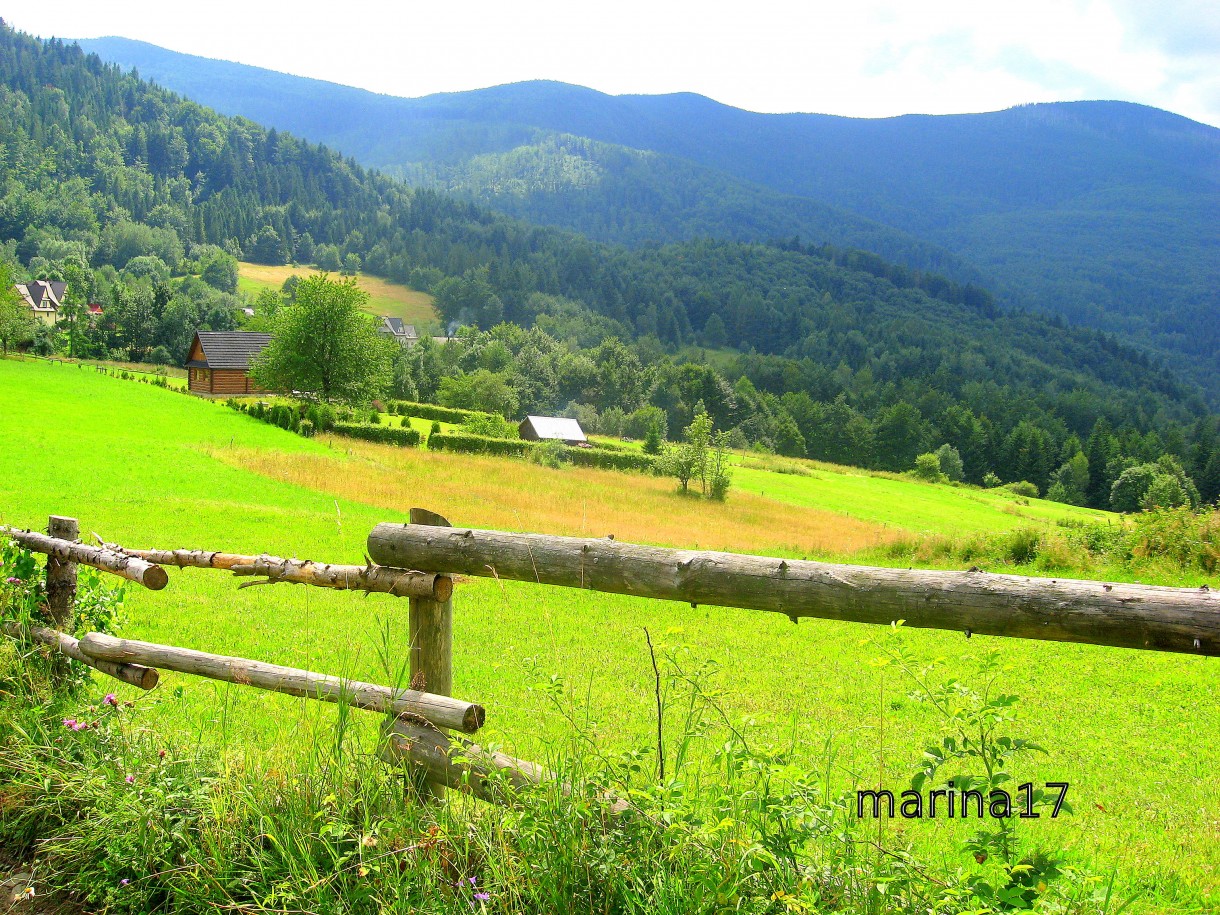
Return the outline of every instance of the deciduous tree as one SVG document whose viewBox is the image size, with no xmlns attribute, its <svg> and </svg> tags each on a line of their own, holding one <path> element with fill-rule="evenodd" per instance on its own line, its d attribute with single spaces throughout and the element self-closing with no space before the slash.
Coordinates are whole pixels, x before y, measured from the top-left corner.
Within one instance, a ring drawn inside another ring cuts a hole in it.
<svg viewBox="0 0 1220 915">
<path fill-rule="evenodd" d="M 251 364 L 251 376 L 260 386 L 273 391 L 308 391 L 325 400 L 362 404 L 382 395 L 392 380 L 392 366 L 398 347 L 393 341 L 376 332 L 371 319 L 361 311 L 369 296 L 351 280 L 335 282 L 323 273 L 303 280 L 297 288 L 295 304 L 278 310 L 272 326 L 273 340 Z"/>
</svg>

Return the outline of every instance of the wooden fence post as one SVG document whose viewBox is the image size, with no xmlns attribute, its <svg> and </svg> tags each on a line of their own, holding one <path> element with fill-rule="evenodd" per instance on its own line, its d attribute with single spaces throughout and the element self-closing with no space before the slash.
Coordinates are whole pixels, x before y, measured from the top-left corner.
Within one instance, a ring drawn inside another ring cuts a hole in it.
<svg viewBox="0 0 1220 915">
<path fill-rule="evenodd" d="M 56 628 L 61 630 L 71 627 L 74 621 L 74 610 L 77 588 L 77 564 L 70 561 L 62 561 L 52 556 L 48 556 L 46 581 L 49 611 Z M 77 519 L 69 517 L 51 515 L 48 524 L 48 536 L 70 541 L 77 541 L 79 537 L 79 525 Z"/>
<path fill-rule="evenodd" d="M 410 649 L 409 666 L 411 688 L 445 696 L 452 695 L 452 638 L 453 606 L 451 597 L 443 601 L 420 597 L 409 597 L 409 627 Z M 434 512 L 420 508 L 411 508 L 409 518 L 412 524 L 451 527 L 449 521 Z M 416 782 L 422 800 L 440 800 L 444 793 L 444 786 L 426 781 L 422 776 Z"/>
</svg>

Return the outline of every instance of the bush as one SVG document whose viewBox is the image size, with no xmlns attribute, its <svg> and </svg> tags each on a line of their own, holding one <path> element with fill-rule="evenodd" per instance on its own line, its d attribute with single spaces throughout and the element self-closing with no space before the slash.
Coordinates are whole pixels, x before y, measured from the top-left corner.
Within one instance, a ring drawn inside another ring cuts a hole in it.
<svg viewBox="0 0 1220 915">
<path fill-rule="evenodd" d="M 912 473 L 916 478 L 930 482 L 946 482 L 948 478 L 942 471 L 940 458 L 938 454 L 929 452 L 917 456 Z"/>
<path fill-rule="evenodd" d="M 993 472 L 989 471 L 983 475 L 982 483 L 985 488 L 992 489 L 1001 486 L 1002 482 L 998 476 Z"/>
<path fill-rule="evenodd" d="M 419 432 L 413 429 L 394 428 L 389 426 L 377 425 L 369 425 L 339 422 L 334 425 L 332 431 L 337 435 L 380 443 L 409 447 L 418 446 L 422 440 Z"/>
<path fill-rule="evenodd" d="M 497 415 L 487 414 L 479 414 L 466 417 L 462 422 L 462 433 L 466 434 L 492 438 L 516 439 L 520 438 L 517 425 Z"/>
<path fill-rule="evenodd" d="M 533 448 L 529 456 L 532 461 L 546 467 L 554 469 L 559 469 L 571 462 L 566 452 L 570 450 L 560 441 L 551 440 L 540 443 Z"/>
<path fill-rule="evenodd" d="M 299 422 L 297 431 L 302 436 L 308 438 L 313 437 L 316 431 L 315 425 L 308 419 L 304 419 Z"/>
<path fill-rule="evenodd" d="M 1037 556 L 1042 536 L 1039 530 L 1032 528 L 1022 528 L 1010 532 L 1004 537 L 1003 544 L 1004 555 L 1011 562 L 1018 565 L 1025 565 L 1031 563 Z"/>
<path fill-rule="evenodd" d="M 1003 488 L 1019 496 L 1030 498 L 1038 498 L 1040 494 L 1038 487 L 1034 484 L 1028 481 L 1019 481 L 1005 484 Z"/>
<path fill-rule="evenodd" d="M 950 481 L 958 482 L 964 478 L 964 466 L 961 456 L 957 449 L 948 444 L 943 444 L 935 453 L 939 461 L 939 469 Z"/>
<path fill-rule="evenodd" d="M 337 420 L 335 411 L 329 404 L 313 404 L 308 407 L 306 414 L 306 419 L 313 424 L 316 431 L 327 432 L 332 430 Z"/>
<path fill-rule="evenodd" d="M 440 423 L 436 421 L 433 421 L 430 428 L 430 435 L 440 434 L 442 430 Z"/>
<path fill-rule="evenodd" d="M 283 429 L 291 431 L 296 431 L 299 424 L 299 416 L 297 411 L 283 404 L 275 404 L 266 415 L 266 421 Z"/>
</svg>

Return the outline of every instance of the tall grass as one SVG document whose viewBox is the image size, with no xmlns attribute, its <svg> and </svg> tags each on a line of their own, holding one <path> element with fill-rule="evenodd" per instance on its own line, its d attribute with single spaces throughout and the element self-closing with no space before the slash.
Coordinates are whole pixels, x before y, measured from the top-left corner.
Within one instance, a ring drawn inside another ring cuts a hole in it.
<svg viewBox="0 0 1220 915">
<path fill-rule="evenodd" d="M 1011 854 L 988 861 L 968 844 L 930 860 L 918 859 L 900 832 L 856 817 L 854 792 L 836 790 L 831 751 L 812 768 L 795 762 L 791 746 L 771 746 L 750 728 L 732 723 L 720 705 L 715 664 L 693 662 L 688 650 L 662 649 L 657 674 L 658 743 L 614 751 L 600 744 L 576 693 L 560 679 L 539 674 L 538 684 L 570 727 L 547 761 L 556 775 L 509 808 L 494 808 L 451 792 L 442 806 L 414 797 L 410 772 L 380 764 L 371 730 L 354 727 L 348 709 L 288 767 L 273 767 L 264 758 L 200 750 L 201 744 L 148 727 L 147 706 L 178 701 L 156 695 L 130 704 L 81 689 L 38 702 L 46 690 L 17 688 L 0 703 L 0 767 L 5 787 L 0 812 L 0 843 L 12 854 L 35 861 L 32 883 L 36 893 L 57 892 L 104 911 L 379 913 L 391 912 L 628 913 L 782 912 L 903 913 L 1029 909 L 1066 915 L 1107 915 L 1121 910 L 1112 886 L 1058 850 L 1040 850 L 1013 824 Z M 627 799 L 626 809 L 611 809 L 609 798 Z"/>
</svg>

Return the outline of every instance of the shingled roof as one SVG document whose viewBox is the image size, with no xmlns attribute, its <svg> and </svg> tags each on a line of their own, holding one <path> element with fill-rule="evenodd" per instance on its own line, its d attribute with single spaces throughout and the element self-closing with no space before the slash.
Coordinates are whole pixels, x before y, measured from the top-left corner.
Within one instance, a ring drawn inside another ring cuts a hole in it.
<svg viewBox="0 0 1220 915">
<path fill-rule="evenodd" d="M 235 369 L 248 370 L 251 360 L 261 352 L 270 342 L 271 334 L 233 331 L 231 332 L 198 332 L 197 336 L 204 356 L 204 360 L 192 360 L 187 363 L 188 367 L 195 367 L 215 369 Z"/>
</svg>

